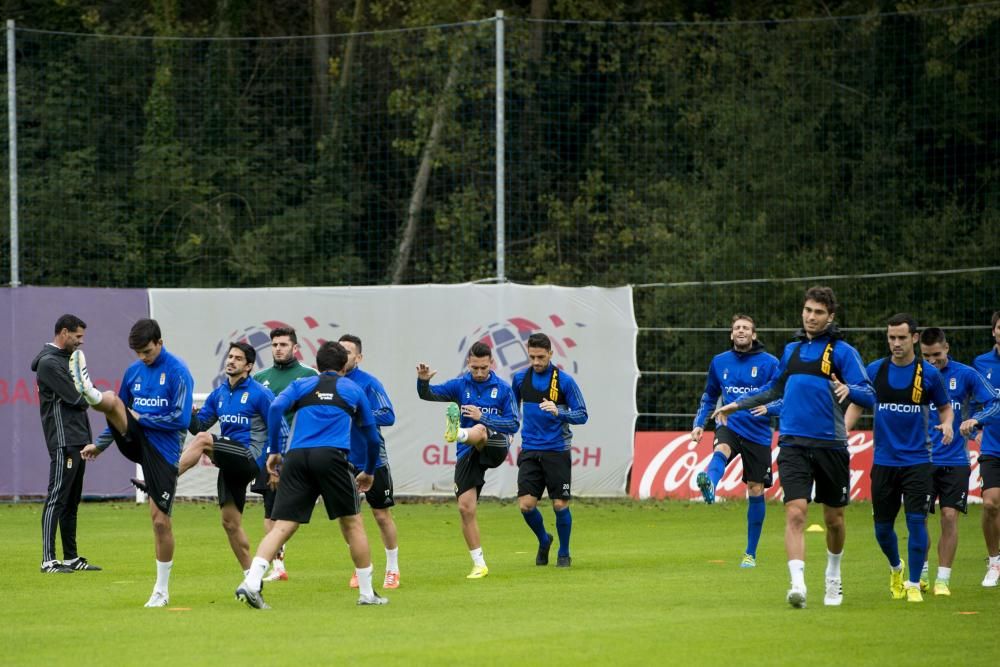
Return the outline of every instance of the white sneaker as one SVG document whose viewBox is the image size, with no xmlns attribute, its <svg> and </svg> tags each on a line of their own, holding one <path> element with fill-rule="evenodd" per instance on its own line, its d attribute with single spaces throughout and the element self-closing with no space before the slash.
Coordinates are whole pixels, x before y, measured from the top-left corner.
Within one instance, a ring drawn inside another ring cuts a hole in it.
<svg viewBox="0 0 1000 667">
<path fill-rule="evenodd" d="M 169 604 L 169 597 L 167 593 L 158 590 L 154 590 L 149 600 L 145 603 L 144 607 L 148 608 L 165 607 Z"/>
<path fill-rule="evenodd" d="M 996 587 L 1000 578 L 1000 562 L 990 562 L 987 572 L 982 582 L 982 587 Z"/>
<path fill-rule="evenodd" d="M 356 604 L 360 606 L 377 605 L 385 605 L 389 603 L 388 599 L 377 594 L 374 593 L 370 596 L 360 596 Z"/>
<path fill-rule="evenodd" d="M 824 605 L 829 606 L 840 606 L 843 600 L 842 589 L 842 580 L 839 578 L 826 578 L 825 582 L 826 584 L 825 588 Z"/>
<path fill-rule="evenodd" d="M 793 586 L 788 592 L 786 598 L 790 605 L 795 608 L 806 608 L 806 586 Z"/>
</svg>

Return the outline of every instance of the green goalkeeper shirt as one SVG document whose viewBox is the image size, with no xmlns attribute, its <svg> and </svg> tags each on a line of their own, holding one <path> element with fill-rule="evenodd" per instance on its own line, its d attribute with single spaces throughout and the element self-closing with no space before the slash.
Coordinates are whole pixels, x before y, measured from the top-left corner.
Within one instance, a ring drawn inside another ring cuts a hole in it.
<svg viewBox="0 0 1000 667">
<path fill-rule="evenodd" d="M 260 371 L 253 376 L 255 380 L 271 390 L 276 397 L 296 379 L 319 375 L 315 369 L 301 364 L 297 359 L 287 364 L 275 364 L 270 368 Z M 291 423 L 292 412 L 285 413 L 285 419 Z"/>
</svg>

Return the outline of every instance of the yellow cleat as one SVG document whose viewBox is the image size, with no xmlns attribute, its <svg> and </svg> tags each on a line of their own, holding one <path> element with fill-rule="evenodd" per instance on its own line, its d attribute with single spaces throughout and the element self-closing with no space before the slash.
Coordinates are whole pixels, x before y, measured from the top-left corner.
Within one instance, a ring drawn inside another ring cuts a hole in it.
<svg viewBox="0 0 1000 667">
<path fill-rule="evenodd" d="M 930 589 L 929 579 L 927 573 L 923 572 L 919 580 L 919 588 L 922 593 L 928 592 Z"/>
<path fill-rule="evenodd" d="M 489 572 L 487 565 L 478 566 L 480 565 L 475 565 L 470 573 L 466 578 L 469 579 L 479 579 L 483 578 L 487 576 Z"/>
<path fill-rule="evenodd" d="M 452 403 L 448 405 L 446 413 L 446 429 L 444 437 L 446 442 L 455 442 L 458 438 L 458 433 L 460 421 L 460 412 L 457 404 Z"/>
<path fill-rule="evenodd" d="M 950 590 L 948 582 L 937 581 L 935 583 L 933 592 L 935 596 L 950 596 Z"/>
<path fill-rule="evenodd" d="M 923 602 L 923 597 L 918 583 L 917 585 L 907 585 L 905 588 L 905 595 L 907 602 Z"/>
<path fill-rule="evenodd" d="M 892 599 L 903 599 L 907 597 L 907 593 L 904 589 L 904 581 L 905 563 L 901 561 L 899 570 L 891 569 L 890 574 L 890 582 L 889 591 Z"/>
</svg>

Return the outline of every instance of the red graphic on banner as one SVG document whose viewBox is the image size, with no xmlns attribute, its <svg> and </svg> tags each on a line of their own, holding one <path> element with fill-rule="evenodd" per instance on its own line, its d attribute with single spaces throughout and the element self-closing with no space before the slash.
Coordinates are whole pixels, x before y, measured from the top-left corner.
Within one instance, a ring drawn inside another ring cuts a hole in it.
<svg viewBox="0 0 1000 667">
<path fill-rule="evenodd" d="M 706 431 L 699 442 L 692 441 L 689 432 L 636 432 L 630 494 L 639 499 L 653 498 L 700 499 L 701 495 L 696 483 L 697 474 L 706 469 L 713 452 L 714 434 Z M 851 473 L 850 500 L 870 500 L 870 471 L 873 459 L 873 441 L 871 431 L 856 431 L 851 433 L 848 443 Z M 738 457 L 730 463 L 716 489 L 716 497 L 741 499 L 746 497 L 746 486 L 742 481 L 742 460 Z M 969 483 L 969 502 L 980 502 L 981 496 L 979 484 L 978 451 L 973 450 L 974 442 L 970 442 L 971 473 Z M 776 461 L 778 453 L 776 433 L 772 447 L 772 470 L 774 485 L 765 492 L 766 499 L 779 499 L 783 497 Z"/>
</svg>

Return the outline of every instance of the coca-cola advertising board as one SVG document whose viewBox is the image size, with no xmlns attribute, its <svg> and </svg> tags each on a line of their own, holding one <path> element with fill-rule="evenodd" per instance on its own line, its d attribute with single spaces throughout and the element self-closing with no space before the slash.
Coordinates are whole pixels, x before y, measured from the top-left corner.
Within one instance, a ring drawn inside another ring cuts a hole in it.
<svg viewBox="0 0 1000 667">
<path fill-rule="evenodd" d="M 629 489 L 631 496 L 640 499 L 702 499 L 696 483 L 697 474 L 706 469 L 713 452 L 714 434 L 706 431 L 698 442 L 692 441 L 689 432 L 656 432 L 636 432 L 633 464 Z M 853 500 L 870 500 L 870 471 L 873 459 L 872 431 L 853 431 L 848 441 L 851 475 L 850 499 Z M 736 457 L 728 466 L 716 489 L 716 497 L 741 499 L 746 497 L 746 486 L 742 481 L 743 471 L 741 457 Z M 969 481 L 969 501 L 975 503 L 981 502 L 978 461 L 978 450 L 975 442 L 970 442 L 971 471 Z M 776 433 L 772 446 L 772 469 L 774 485 L 765 492 L 766 499 L 779 499 L 783 497 L 776 459 L 779 451 Z"/>
</svg>

